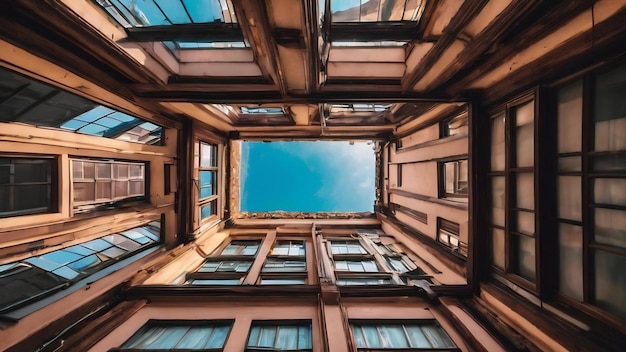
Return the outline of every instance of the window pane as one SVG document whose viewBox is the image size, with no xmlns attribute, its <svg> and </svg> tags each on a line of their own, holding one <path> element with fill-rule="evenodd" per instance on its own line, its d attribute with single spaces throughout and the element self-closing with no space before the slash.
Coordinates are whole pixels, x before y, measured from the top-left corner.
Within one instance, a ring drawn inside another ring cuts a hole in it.
<svg viewBox="0 0 626 352">
<path fill-rule="evenodd" d="M 626 257 L 599 250 L 595 250 L 595 304 L 604 309 L 623 318 L 626 318 L 626 275 L 624 275 L 624 268 L 626 268 Z"/>
<path fill-rule="evenodd" d="M 491 120 L 491 171 L 503 171 L 505 168 L 505 114 L 501 114 Z"/>
<path fill-rule="evenodd" d="M 202 206 L 201 207 L 201 219 L 205 219 L 215 214 L 215 202 L 217 201 L 212 201 L 207 204 Z"/>
<path fill-rule="evenodd" d="M 383 346 L 390 348 L 403 348 L 410 347 L 407 339 L 404 333 L 402 325 L 383 325 L 379 329 Z"/>
<path fill-rule="evenodd" d="M 262 285 L 292 285 L 305 284 L 305 279 L 303 278 L 278 278 L 272 279 L 268 278 L 264 278 L 260 281 Z"/>
<path fill-rule="evenodd" d="M 111 187 L 111 181 L 107 182 L 97 181 L 96 184 L 96 199 L 104 199 L 109 200 L 112 198 Z"/>
<path fill-rule="evenodd" d="M 515 273 L 528 280 L 534 282 L 535 278 L 535 239 L 526 236 L 518 235 L 510 235 L 511 255 L 511 270 Z"/>
<path fill-rule="evenodd" d="M 533 236 L 535 232 L 535 214 L 533 213 L 522 211 L 514 211 L 514 214 L 516 214 L 517 225 L 515 229 L 518 232 Z"/>
<path fill-rule="evenodd" d="M 515 165 L 518 167 L 526 167 L 534 165 L 534 101 L 532 101 L 516 108 L 514 111 L 516 127 L 515 131 L 516 135 L 516 143 L 515 147 L 516 157 L 516 161 Z"/>
<path fill-rule="evenodd" d="M 200 163 L 200 167 L 217 167 L 216 150 L 216 145 L 212 145 L 204 143 L 200 143 L 200 158 L 201 156 Z"/>
<path fill-rule="evenodd" d="M 534 210 L 534 173 L 521 173 L 517 174 L 516 181 L 516 204 L 517 208 L 521 208 L 530 210 Z"/>
<path fill-rule="evenodd" d="M 581 183 L 581 176 L 558 176 L 558 217 L 564 219 L 576 220 L 580 221 L 582 216 Z"/>
<path fill-rule="evenodd" d="M 583 301 L 583 279 L 582 274 L 583 270 L 582 243 L 582 227 L 568 224 L 561 223 L 559 226 L 559 290 L 564 294 L 580 301 Z"/>
<path fill-rule="evenodd" d="M 598 204 L 622 205 L 626 205 L 626 178 L 605 178 L 601 179 L 599 178 L 594 180 L 594 202 Z"/>
<path fill-rule="evenodd" d="M 75 202 L 79 202 L 94 201 L 95 199 L 95 183 L 91 182 L 92 183 L 74 182 L 73 185 L 73 197 Z"/>
<path fill-rule="evenodd" d="M 496 225 L 503 226 L 505 225 L 505 201 L 506 197 L 505 188 L 505 177 L 501 176 L 496 177 L 492 177 L 491 180 L 492 212 L 491 223 Z"/>
<path fill-rule="evenodd" d="M 282 326 L 278 328 L 278 334 L 277 332 L 275 347 L 278 349 L 288 350 L 291 349 L 297 349 L 298 347 L 297 339 L 298 335 L 298 328 L 294 326 Z"/>
<path fill-rule="evenodd" d="M 595 211 L 595 233 L 594 238 L 596 242 L 624 248 L 626 248 L 626 211 L 610 209 L 596 208 Z"/>
<path fill-rule="evenodd" d="M 434 348 L 453 348 L 455 347 L 453 343 L 445 331 L 440 327 L 436 325 L 426 325 L 422 327 L 422 329 L 427 337 Z"/>
<path fill-rule="evenodd" d="M 406 330 L 411 344 L 411 347 L 416 348 L 425 348 L 432 347 L 421 328 L 418 326 L 406 326 Z"/>
<path fill-rule="evenodd" d="M 582 137 L 582 101 L 583 94 L 582 79 L 568 86 L 559 89 L 558 96 L 558 151 L 561 153 L 581 151 Z"/>
<path fill-rule="evenodd" d="M 187 282 L 188 284 L 197 285 L 237 285 L 240 283 L 240 279 L 192 279 Z"/>
<path fill-rule="evenodd" d="M 595 150 L 602 151 L 607 151 L 626 150 L 626 104 L 624 104 L 624 96 L 626 96 L 626 64 L 615 69 L 598 75 L 595 82 L 594 108 L 595 130 Z"/>
<path fill-rule="evenodd" d="M 565 172 L 572 172 L 581 171 L 582 169 L 581 158 L 578 156 L 574 156 L 570 157 L 562 157 L 558 159 L 558 171 Z"/>
<path fill-rule="evenodd" d="M 626 173 L 626 154 L 615 154 L 611 155 L 593 156 L 592 158 L 594 171 L 614 173 Z"/>
</svg>

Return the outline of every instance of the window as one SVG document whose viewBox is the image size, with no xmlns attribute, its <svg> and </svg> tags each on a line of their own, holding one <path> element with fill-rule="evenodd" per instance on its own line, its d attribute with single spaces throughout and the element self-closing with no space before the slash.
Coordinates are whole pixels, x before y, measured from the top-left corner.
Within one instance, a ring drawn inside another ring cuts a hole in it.
<svg viewBox="0 0 626 352">
<path fill-rule="evenodd" d="M 248 350 L 279 351 L 312 351 L 311 322 L 293 322 L 289 321 L 273 322 L 253 321 L 247 345 Z"/>
<path fill-rule="evenodd" d="M 375 260 L 370 260 L 335 260 L 335 270 L 339 271 L 356 272 L 378 272 L 379 270 Z"/>
<path fill-rule="evenodd" d="M 186 283 L 193 285 L 239 285 L 245 277 L 253 263 L 260 244 L 260 240 L 236 240 L 231 242 L 221 250 L 220 256 L 211 256 L 200 267 L 196 272 L 188 273 L 186 277 Z"/>
<path fill-rule="evenodd" d="M 439 164 L 440 176 L 439 180 L 440 188 L 440 198 L 445 198 L 462 200 L 466 201 L 468 196 L 468 159 L 458 160 L 447 162 L 443 162 Z"/>
<path fill-rule="evenodd" d="M 320 2 L 319 11 L 319 17 L 322 24 L 323 37 L 332 42 L 346 42 L 355 45 L 363 43 L 366 45 L 391 43 L 408 41 L 418 39 L 419 34 L 418 25 L 424 11 L 429 2 L 424 0 L 384 1 L 368 2 L 332 0 L 327 2 L 330 8 L 325 7 L 324 2 Z"/>
<path fill-rule="evenodd" d="M 179 350 L 184 351 L 192 350 L 213 351 L 221 351 L 229 334 L 233 322 L 219 321 L 150 321 L 119 348 L 119 351 L 151 350 L 168 351 L 175 351 Z"/>
<path fill-rule="evenodd" d="M 168 1 L 166 5 L 160 1 L 151 0 L 130 2 L 113 0 L 97 0 L 98 4 L 104 8 L 112 18 L 126 28 L 128 40 L 132 41 L 149 42 L 163 41 L 164 45 L 172 50 L 242 47 L 247 46 L 230 1 L 216 0 L 193 2 L 178 0 Z M 180 31 L 172 31 L 173 26 L 177 27 Z"/>
<path fill-rule="evenodd" d="M 408 207 L 406 207 L 396 203 L 388 203 L 390 204 L 390 208 L 394 214 L 398 211 L 403 213 L 408 216 L 416 220 L 425 224 L 429 223 L 428 222 L 428 214 Z"/>
<path fill-rule="evenodd" d="M 233 255 L 252 256 L 256 255 L 259 248 L 260 242 L 259 240 L 233 240 L 222 250 L 221 255 Z"/>
<path fill-rule="evenodd" d="M 513 280 L 534 290 L 536 277 L 535 206 L 535 169 L 534 165 L 535 145 L 534 137 L 535 125 L 535 104 L 532 95 L 508 104 L 504 110 L 493 115 L 491 119 L 491 172 L 490 170 L 492 208 L 490 220 L 491 226 L 491 259 L 494 266 L 505 273 Z M 505 140 L 505 135 L 511 137 Z"/>
<path fill-rule="evenodd" d="M 42 298 L 46 295 L 65 288 L 69 285 L 120 260 L 154 245 L 159 242 L 160 226 L 159 222 L 152 222 L 147 225 L 108 235 L 85 242 L 21 260 L 16 262 L 0 265 L 0 286 L 2 290 L 0 297 L 0 312 L 6 312 Z"/>
<path fill-rule="evenodd" d="M 20 122 L 38 126 L 43 126 L 57 128 L 67 131 L 144 144 L 161 144 L 163 128 L 141 119 L 98 104 L 73 94 L 58 89 L 50 85 L 35 80 L 4 68 L 0 68 L 0 82 L 2 82 L 2 91 L 0 95 L 2 106 L 0 113 L 0 122 Z"/>
<path fill-rule="evenodd" d="M 10 157 L 0 157 L 0 217 L 7 217 L 21 215 L 53 212 L 55 207 L 53 203 L 53 199 L 55 195 L 56 187 L 53 187 L 54 172 L 56 159 L 50 158 L 32 158 Z"/>
<path fill-rule="evenodd" d="M 218 149 L 217 145 L 199 142 L 199 156 L 198 177 L 196 185 L 198 189 L 198 202 L 200 222 L 214 215 L 218 215 L 218 211 L 217 207 L 218 201 L 218 158 L 217 153 Z"/>
<path fill-rule="evenodd" d="M 442 121 L 440 125 L 440 137 L 443 138 L 456 135 L 464 134 L 468 134 L 468 116 L 467 112 L 463 113 L 446 120 Z"/>
<path fill-rule="evenodd" d="M 459 250 L 460 243 L 459 238 L 459 224 L 441 218 L 437 218 L 438 224 L 437 236 L 437 240 L 445 245 L 455 251 Z"/>
<path fill-rule="evenodd" d="M 601 72 L 588 74 L 557 89 L 558 135 L 556 142 L 558 163 L 556 195 L 557 215 L 555 228 L 558 232 L 558 296 L 568 304 L 577 306 L 583 303 L 610 313 L 626 320 L 626 280 L 623 275 L 623 270 L 626 266 L 626 134 L 626 107 L 623 102 L 626 91 L 626 64 Z"/>
<path fill-rule="evenodd" d="M 271 283 L 278 284 L 287 279 L 283 284 L 290 283 L 305 283 L 307 270 L 306 259 L 306 242 L 301 240 L 277 240 L 268 256 L 266 261 L 262 269 L 262 273 L 261 284 L 269 284 Z"/>
<path fill-rule="evenodd" d="M 368 286 L 385 285 L 389 285 L 393 282 L 389 276 L 371 277 L 350 277 L 352 276 L 341 277 L 341 276 L 337 278 L 336 284 L 340 286 Z"/>
<path fill-rule="evenodd" d="M 375 248 L 382 255 L 386 262 L 389 268 L 393 271 L 401 273 L 405 273 L 413 270 L 418 268 L 409 257 L 402 253 L 402 251 L 397 248 L 395 244 L 383 244 L 382 242 L 378 241 Z"/>
<path fill-rule="evenodd" d="M 403 169 L 402 164 L 398 164 L 397 167 L 397 187 L 401 187 L 402 185 L 402 175 Z"/>
<path fill-rule="evenodd" d="M 337 241 L 333 240 L 331 243 L 331 248 L 332 254 L 368 254 L 358 241 Z"/>
<path fill-rule="evenodd" d="M 252 264 L 252 261 L 228 260 L 212 260 L 204 263 L 198 271 L 199 272 L 247 272 Z"/>
<path fill-rule="evenodd" d="M 73 197 L 75 210 L 83 210 L 89 208 L 83 206 L 109 203 L 130 198 L 137 199 L 143 199 L 145 195 L 145 165 L 142 163 L 138 163 L 115 161 L 99 161 L 76 159 L 72 159 L 73 189 Z"/>
<path fill-rule="evenodd" d="M 436 321 L 430 320 L 424 321 L 400 322 L 397 321 L 381 322 L 365 322 L 351 321 L 350 325 L 355 344 L 358 350 L 385 349 L 389 349 L 396 350 L 401 348 L 404 350 L 409 349 L 433 351 L 432 350 L 458 351 L 458 350 L 444 329 L 439 326 Z"/>
</svg>

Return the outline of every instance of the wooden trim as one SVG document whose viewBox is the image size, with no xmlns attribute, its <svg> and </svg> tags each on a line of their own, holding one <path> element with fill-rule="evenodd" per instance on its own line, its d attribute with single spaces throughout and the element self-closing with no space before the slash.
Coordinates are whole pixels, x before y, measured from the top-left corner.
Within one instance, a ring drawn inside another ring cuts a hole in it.
<svg viewBox="0 0 626 352">
<path fill-rule="evenodd" d="M 468 204 L 464 203 L 455 202 L 423 195 L 411 192 L 393 188 L 390 188 L 388 192 L 391 194 L 395 194 L 406 197 L 410 198 L 438 204 L 457 209 L 464 210 L 468 210 Z"/>
<path fill-rule="evenodd" d="M 443 111 L 440 115 L 435 118 L 429 120 L 415 126 L 402 133 L 398 133 L 396 136 L 398 138 L 403 138 L 408 136 L 418 131 L 436 124 L 438 124 L 447 119 L 452 118 L 466 111 L 468 106 L 465 104 L 460 106 L 450 106 Z M 398 127 L 403 126 L 399 125 Z"/>
<path fill-rule="evenodd" d="M 441 57 L 445 50 L 454 42 L 465 27 L 477 16 L 488 1 L 484 0 L 465 0 L 455 15 L 450 21 L 443 34 L 432 48 L 420 62 L 416 69 L 410 72 L 402 78 L 402 83 L 403 91 L 410 91 L 420 79 L 424 77 Z"/>
<path fill-rule="evenodd" d="M 547 1 L 535 11 L 540 15 L 544 15 L 540 19 L 530 15 L 528 20 L 519 22 L 516 27 L 510 29 L 511 33 L 515 33 L 516 37 L 507 42 L 511 44 L 501 46 L 479 66 L 459 80 L 451 82 L 451 80 L 445 83 L 444 89 L 452 94 L 458 93 L 462 91 L 473 82 L 482 76 L 485 72 L 489 72 L 501 65 L 501 64 L 538 41 L 590 7 L 596 0 L 576 0 L 572 1 L 565 1 L 556 6 Z M 528 70 L 535 77 L 537 77 L 536 72 L 548 73 L 549 71 Z M 501 91 L 501 97 L 513 93 L 509 91 L 505 93 Z M 565 51 L 557 50 L 559 55 L 563 55 Z M 545 6 L 553 6 L 550 10 L 546 11 Z M 491 99 L 487 104 L 491 104 L 495 99 Z M 521 87 L 516 80 L 517 87 Z"/>
<path fill-rule="evenodd" d="M 398 211 L 422 223 L 427 224 L 428 222 L 428 214 L 422 212 L 396 203 L 389 203 L 389 208 L 391 209 L 392 213 L 394 213 Z"/>
<path fill-rule="evenodd" d="M 493 101 L 503 96 L 508 95 L 522 87 L 527 87 L 534 84 L 552 81 L 569 73 L 593 64 L 601 57 L 623 56 L 623 49 L 620 43 L 626 42 L 626 33 L 623 29 L 623 25 L 626 21 L 626 8 L 623 8 L 606 20 L 596 25 L 589 30 L 575 37 L 568 40 L 552 51 L 544 55 L 520 69 L 515 71 L 504 79 L 486 89 L 485 100 Z M 546 74 L 536 75 L 537 71 Z"/>
<path fill-rule="evenodd" d="M 464 133 L 462 134 L 458 134 L 429 141 L 410 146 L 398 148 L 396 154 L 419 149 L 427 147 L 446 143 L 454 141 L 461 139 L 468 138 L 469 134 Z M 435 160 L 434 158 L 430 160 Z"/>
<path fill-rule="evenodd" d="M 453 62 L 425 87 L 425 90 L 431 90 L 435 89 L 449 81 L 457 74 L 461 71 L 470 67 L 483 55 L 491 48 L 500 46 L 502 42 L 505 38 L 513 33 L 520 22 L 533 18 L 534 12 L 545 1 L 541 0 L 514 1 L 510 4 L 477 35 L 457 56 Z"/>
<path fill-rule="evenodd" d="M 560 344 L 569 350 L 586 350 L 590 351 L 609 350 L 621 350 L 626 339 L 622 333 L 621 337 L 618 332 L 612 331 L 606 326 L 593 326 L 591 331 L 585 331 L 567 322 L 553 313 L 549 311 L 524 300 L 517 296 L 508 289 L 500 286 L 499 284 L 483 284 L 480 288 L 524 318 L 534 325 L 541 331 L 555 340 Z"/>
</svg>

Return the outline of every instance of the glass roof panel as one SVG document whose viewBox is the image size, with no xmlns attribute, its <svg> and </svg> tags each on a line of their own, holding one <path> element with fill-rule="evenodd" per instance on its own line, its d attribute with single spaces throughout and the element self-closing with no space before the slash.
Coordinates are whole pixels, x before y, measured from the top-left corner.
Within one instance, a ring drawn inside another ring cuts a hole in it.
<svg viewBox="0 0 626 352">
<path fill-rule="evenodd" d="M 369 22 L 418 21 L 424 0 L 330 0 L 331 18 L 333 23 L 358 22 Z M 323 18 L 325 7 L 325 0 L 320 0 L 319 5 L 320 19 Z"/>
<path fill-rule="evenodd" d="M 160 25 L 193 24 L 191 23 L 235 23 L 237 22 L 232 5 L 230 0 L 97 0 L 98 4 L 103 8 L 122 25 L 127 28 L 140 27 L 146 27 Z"/>
<path fill-rule="evenodd" d="M 240 107 L 240 112 L 243 114 L 269 114 L 282 115 L 285 113 L 284 112 L 283 108 L 279 107 L 242 107 L 244 106 Z"/>
</svg>

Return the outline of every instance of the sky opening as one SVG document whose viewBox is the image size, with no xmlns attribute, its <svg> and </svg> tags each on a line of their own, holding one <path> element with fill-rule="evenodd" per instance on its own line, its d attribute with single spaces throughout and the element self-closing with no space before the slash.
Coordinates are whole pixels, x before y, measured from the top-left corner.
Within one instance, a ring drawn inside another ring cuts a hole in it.
<svg viewBox="0 0 626 352">
<path fill-rule="evenodd" d="M 242 142 L 241 150 L 240 201 L 240 210 L 244 212 L 268 212 L 277 211 L 300 212 L 372 212 L 375 199 L 375 156 L 373 142 L 313 141 L 285 141 L 283 142 Z"/>
</svg>

